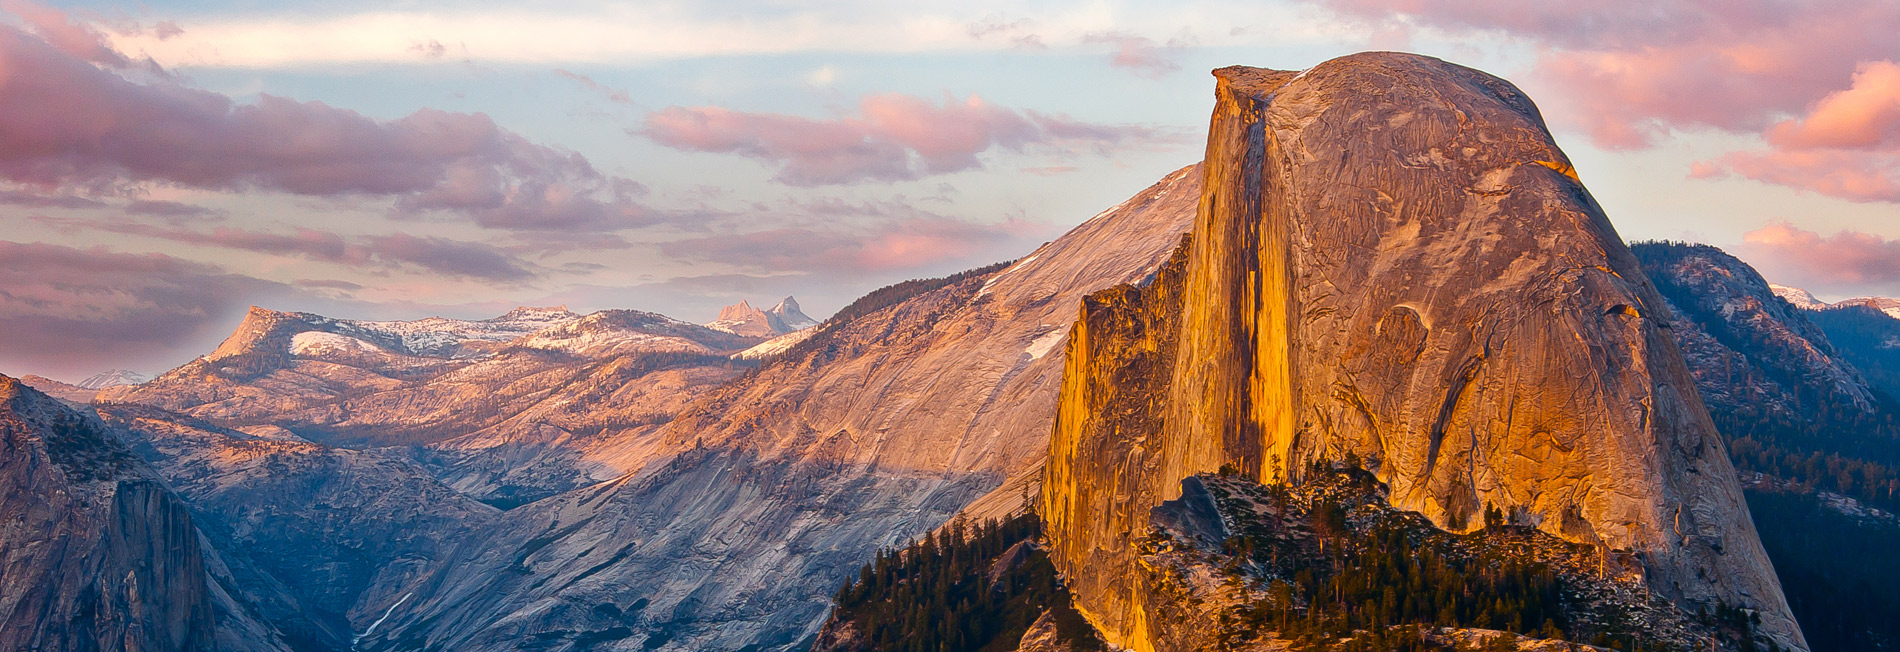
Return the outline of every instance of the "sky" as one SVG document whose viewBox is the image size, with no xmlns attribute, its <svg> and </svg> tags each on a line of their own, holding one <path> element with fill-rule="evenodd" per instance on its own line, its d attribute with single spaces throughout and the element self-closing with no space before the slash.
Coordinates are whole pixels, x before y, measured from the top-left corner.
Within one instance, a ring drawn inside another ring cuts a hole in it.
<svg viewBox="0 0 1900 652">
<path fill-rule="evenodd" d="M 1625 240 L 1668 239 L 1715 244 L 1757 266 L 1773 281 L 1804 287 L 1827 299 L 1900 294 L 1900 4 L 1889 0 L 1607 0 L 1591 3 L 1446 0 L 794 2 L 283 2 L 245 0 L 37 2 L 0 0 L 0 373 L 74 380 L 114 367 L 155 374 L 210 350 L 252 305 L 360 319 L 486 318 L 520 305 L 642 309 L 700 323 L 740 299 L 766 305 L 792 294 L 819 319 L 873 288 L 1019 257 L 1202 155 L 1213 69 L 1233 63 L 1294 70 L 1359 50 L 1404 50 L 1436 56 L 1507 77 L 1537 101 L 1558 140 Z"/>
</svg>

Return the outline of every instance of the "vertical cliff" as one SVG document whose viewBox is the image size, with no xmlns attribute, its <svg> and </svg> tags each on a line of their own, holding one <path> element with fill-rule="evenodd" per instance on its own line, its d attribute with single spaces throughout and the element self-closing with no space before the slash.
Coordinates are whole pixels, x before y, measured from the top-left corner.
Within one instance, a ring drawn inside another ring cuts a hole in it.
<svg viewBox="0 0 1900 652">
<path fill-rule="evenodd" d="M 205 552 L 185 506 L 142 470 L 136 459 L 96 421 L 85 417 L 9 377 L 0 376 L 0 549 L 0 648 L 15 650 L 206 650 L 214 647 L 213 600 L 205 568 Z"/>
<path fill-rule="evenodd" d="M 1668 334 L 1669 311 L 1551 138 L 1535 106 L 1508 81 L 1419 55 L 1371 53 L 1335 59 L 1298 74 L 1238 67 L 1220 69 L 1196 230 L 1182 257 L 1178 288 L 1116 289 L 1087 302 L 1073 336 L 1042 497 L 1058 562 L 1076 585 L 1079 605 L 1115 640 L 1138 649 L 1153 649 L 1129 541 L 1146 533 L 1149 508 L 1178 494 L 1180 478 L 1230 465 L 1265 482 L 1292 480 L 1313 461 L 1355 455 L 1390 488 L 1390 502 L 1456 532 L 1477 529 L 1476 514 L 1492 505 L 1559 537 L 1639 554 L 1651 589 L 1689 611 L 1724 603 L 1760 610 L 1764 631 L 1784 645 L 1805 648 L 1754 530 L 1722 443 Z"/>
</svg>

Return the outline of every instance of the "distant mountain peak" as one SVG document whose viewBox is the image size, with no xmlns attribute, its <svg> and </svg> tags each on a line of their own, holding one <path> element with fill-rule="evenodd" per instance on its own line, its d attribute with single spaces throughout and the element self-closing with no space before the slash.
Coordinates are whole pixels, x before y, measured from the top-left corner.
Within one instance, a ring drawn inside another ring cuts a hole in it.
<svg viewBox="0 0 1900 652">
<path fill-rule="evenodd" d="M 817 321 L 804 314 L 795 298 L 791 296 L 787 296 L 771 308 L 765 311 L 769 314 L 776 316 L 784 322 L 787 327 L 793 330 L 801 329 L 816 325 Z"/>
<path fill-rule="evenodd" d="M 1822 310 L 1851 307 L 1863 307 L 1884 313 L 1896 319 L 1900 319 L 1900 299 L 1872 296 L 1852 298 L 1831 303 L 1819 300 L 1812 293 L 1800 288 L 1771 283 L 1769 286 L 1774 294 L 1796 307 L 1805 310 Z"/>
<path fill-rule="evenodd" d="M 707 328 L 750 337 L 773 337 L 815 325 L 816 321 L 803 314 L 794 298 L 789 295 L 768 310 L 761 310 L 753 306 L 746 300 L 724 307 L 715 321 L 706 324 Z"/>
<path fill-rule="evenodd" d="M 749 304 L 747 300 L 742 300 L 741 302 L 722 308 L 716 321 L 741 320 L 763 313 Z"/>
<path fill-rule="evenodd" d="M 1804 289 L 1785 285 L 1770 283 L 1769 287 L 1774 294 L 1796 307 L 1808 310 L 1817 310 L 1827 308 L 1829 304 L 1818 299 L 1811 293 Z"/>
</svg>

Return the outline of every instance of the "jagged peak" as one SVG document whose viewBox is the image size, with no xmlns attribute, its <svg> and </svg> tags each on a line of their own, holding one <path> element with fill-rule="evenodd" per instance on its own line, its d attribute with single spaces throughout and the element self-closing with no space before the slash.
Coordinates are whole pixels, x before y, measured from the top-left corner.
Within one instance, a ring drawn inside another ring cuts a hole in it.
<svg viewBox="0 0 1900 652">
<path fill-rule="evenodd" d="M 722 308 L 716 321 L 742 320 L 754 315 L 763 314 L 763 312 L 752 306 L 745 300 Z"/>
<path fill-rule="evenodd" d="M 800 306 L 794 297 L 788 295 L 771 308 L 766 311 L 766 313 L 777 317 L 782 321 L 785 328 L 791 330 L 803 329 L 817 324 L 816 320 L 803 313 Z"/>
</svg>

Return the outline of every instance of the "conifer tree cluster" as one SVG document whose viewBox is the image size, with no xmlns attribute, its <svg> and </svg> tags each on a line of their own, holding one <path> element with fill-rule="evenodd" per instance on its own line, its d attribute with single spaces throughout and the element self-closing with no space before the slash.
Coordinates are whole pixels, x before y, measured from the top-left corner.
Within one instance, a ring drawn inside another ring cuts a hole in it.
<svg viewBox="0 0 1900 652">
<path fill-rule="evenodd" d="M 906 548 L 880 552 L 872 562 L 864 566 L 855 580 L 846 582 L 836 594 L 834 620 L 851 622 L 860 634 L 862 649 L 883 652 L 914 652 L 1007 651 L 1016 649 L 1024 634 L 1046 611 L 1054 618 L 1059 638 L 1068 641 L 1077 652 L 1106 649 L 1074 608 L 1047 554 L 1032 544 L 1041 531 L 1040 517 L 1030 512 L 1001 521 L 986 521 L 973 526 L 961 518 Z"/>
<path fill-rule="evenodd" d="M 1229 540 L 1224 547 L 1267 575 L 1266 598 L 1240 611 L 1229 631 L 1239 640 L 1277 631 L 1277 638 L 1294 639 L 1299 649 L 1424 650 L 1433 647 L 1419 635 L 1419 626 L 1493 629 L 1564 640 L 1568 623 L 1563 606 L 1560 575 L 1541 559 L 1506 552 L 1507 547 L 1483 545 L 1485 537 L 1507 535 L 1520 528 L 1509 525 L 1500 509 L 1485 510 L 1485 530 L 1468 535 L 1451 535 L 1413 518 L 1378 519 L 1354 529 L 1347 517 L 1357 492 L 1369 492 L 1374 481 L 1354 464 L 1339 472 L 1321 463 L 1309 471 L 1308 480 L 1350 487 L 1343 497 L 1320 493 L 1304 506 L 1304 527 L 1320 539 L 1317 557 L 1308 547 L 1312 544 L 1280 532 L 1253 529 Z M 1288 486 L 1265 487 L 1281 512 L 1296 513 L 1300 510 Z M 1354 639 L 1342 648 L 1337 642 L 1344 637 Z"/>
</svg>

